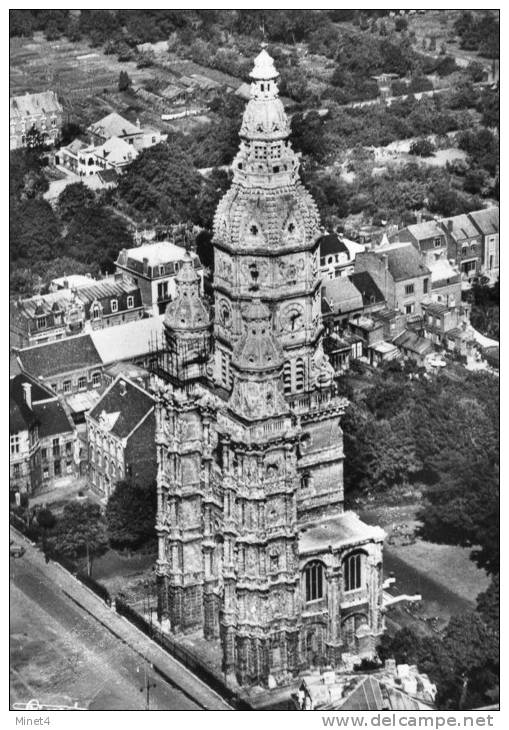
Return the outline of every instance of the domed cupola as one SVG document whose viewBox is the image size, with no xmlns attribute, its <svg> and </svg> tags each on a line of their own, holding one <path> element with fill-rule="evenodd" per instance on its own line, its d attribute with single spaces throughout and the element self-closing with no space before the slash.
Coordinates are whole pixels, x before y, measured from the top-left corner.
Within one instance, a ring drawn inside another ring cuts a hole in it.
<svg viewBox="0 0 509 730">
<path fill-rule="evenodd" d="M 175 280 L 177 288 L 176 298 L 167 305 L 164 320 L 165 328 L 178 331 L 201 330 L 208 328 L 210 324 L 210 315 L 200 295 L 200 278 L 195 270 L 192 257 L 187 251 Z"/>
<path fill-rule="evenodd" d="M 279 97 L 279 92 L 276 80 L 279 75 L 274 66 L 274 61 L 263 47 L 261 53 L 256 57 L 254 67 L 250 74 L 253 80 L 251 84 L 251 96 L 244 113 L 240 136 L 249 140 L 271 140 L 284 139 L 290 135 L 290 126 L 282 103 Z"/>
<path fill-rule="evenodd" d="M 263 48 L 255 60 L 254 67 L 250 74 L 252 80 L 250 98 L 245 110 L 240 131 L 240 148 L 232 164 L 233 180 L 232 186 L 219 203 L 214 220 L 214 240 L 232 249 L 245 248 L 261 251 L 265 249 L 306 247 L 319 236 L 319 215 L 315 204 L 310 195 L 303 187 L 299 177 L 299 160 L 289 141 L 290 124 L 279 96 L 277 81 L 279 75 L 268 52 Z"/>
</svg>

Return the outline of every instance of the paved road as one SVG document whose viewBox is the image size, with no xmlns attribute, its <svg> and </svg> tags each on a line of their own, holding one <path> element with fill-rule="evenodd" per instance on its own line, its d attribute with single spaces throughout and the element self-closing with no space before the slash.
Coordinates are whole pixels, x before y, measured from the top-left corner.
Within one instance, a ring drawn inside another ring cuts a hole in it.
<svg viewBox="0 0 509 730">
<path fill-rule="evenodd" d="M 122 619 L 106 609 L 102 603 L 71 577 L 61 573 L 59 566 L 45 564 L 36 548 L 28 545 L 23 558 L 11 558 L 11 703 L 36 699 L 46 703 L 71 705 L 75 702 L 89 709 L 121 709 L 126 710 L 147 709 L 146 684 L 155 685 L 150 687 L 149 709 L 172 710 L 231 709 L 199 680 L 165 653 L 158 655 L 161 650 L 135 630 Z M 175 684 L 165 681 L 139 653 L 141 647 L 151 661 L 158 662 Z M 121 640 L 104 625 L 111 615 L 112 626 L 125 640 Z M 67 593 L 64 581 L 74 583 Z M 90 608 L 97 611 L 98 619 L 90 613 Z M 22 542 L 16 535 L 16 542 Z"/>
</svg>

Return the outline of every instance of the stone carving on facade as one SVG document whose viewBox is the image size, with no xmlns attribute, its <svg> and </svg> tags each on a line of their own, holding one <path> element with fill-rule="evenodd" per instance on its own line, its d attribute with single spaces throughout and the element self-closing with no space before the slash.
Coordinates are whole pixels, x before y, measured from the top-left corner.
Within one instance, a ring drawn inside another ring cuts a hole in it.
<svg viewBox="0 0 509 730">
<path fill-rule="evenodd" d="M 381 611 L 381 536 L 343 512 L 343 436 L 338 422 L 348 403 L 335 395 L 334 372 L 322 348 L 317 246 L 320 229 L 317 206 L 298 178 L 298 160 L 289 141 L 290 126 L 277 91 L 277 73 L 268 52 L 261 50 L 252 73 L 252 97 L 247 106 L 240 131 L 240 147 L 232 165 L 233 183 L 218 205 L 214 221 L 215 270 L 214 274 L 215 322 L 202 302 L 192 267 L 186 264 L 175 302 L 171 303 L 165 322 L 169 355 L 167 376 L 172 386 L 155 386 L 160 402 L 156 410 L 157 428 L 165 436 L 159 459 L 165 459 L 165 469 L 158 472 L 159 507 L 157 524 L 160 556 L 169 557 L 157 563 L 159 615 L 177 632 L 201 631 L 206 638 L 220 639 L 224 676 L 243 684 L 283 681 L 315 663 L 318 645 L 322 661 L 339 666 L 342 654 L 359 650 L 355 632 L 342 628 L 350 619 L 341 612 L 345 562 L 358 549 L 373 559 L 363 560 L 362 590 L 350 585 L 348 608 L 361 609 L 366 620 L 357 626 L 364 656 L 372 656 L 384 623 Z M 322 572 L 310 588 L 308 569 Z M 333 524 L 335 532 L 321 538 Z M 201 359 L 191 358 L 189 353 L 201 353 Z M 341 529 L 349 537 L 341 542 Z"/>
</svg>

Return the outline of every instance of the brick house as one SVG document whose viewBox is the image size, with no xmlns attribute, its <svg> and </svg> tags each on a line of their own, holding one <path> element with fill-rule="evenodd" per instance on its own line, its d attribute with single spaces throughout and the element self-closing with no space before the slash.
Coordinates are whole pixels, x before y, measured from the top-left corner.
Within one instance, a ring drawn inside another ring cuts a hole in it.
<svg viewBox="0 0 509 730">
<path fill-rule="evenodd" d="M 492 282 L 499 277 L 499 208 L 494 206 L 489 208 L 473 212 L 467 215 L 482 235 L 482 252 L 481 273 L 489 277 Z"/>
<path fill-rule="evenodd" d="M 431 271 L 422 261 L 421 256 L 415 247 L 411 244 L 395 243 L 373 251 L 368 251 L 357 254 L 355 261 L 355 272 L 367 271 L 373 279 L 376 285 L 381 292 L 390 309 L 399 309 L 403 314 L 421 314 L 421 303 L 430 297 L 431 287 Z"/>
<path fill-rule="evenodd" d="M 444 232 L 437 222 L 433 221 L 426 221 L 400 229 L 389 237 L 390 242 L 410 243 L 421 253 L 424 263 L 428 266 L 434 262 L 442 258 L 447 258 L 447 240 Z"/>
<path fill-rule="evenodd" d="M 76 428 L 62 400 L 50 389 L 26 373 L 20 373 L 10 379 L 10 494 L 25 492 L 32 493 L 41 486 L 58 485 L 64 479 L 77 475 L 79 471 L 79 445 Z"/>
<path fill-rule="evenodd" d="M 168 241 L 145 244 L 135 248 L 121 250 L 115 264 L 117 273 L 127 274 L 140 289 L 144 307 L 147 312 L 154 315 L 164 314 L 167 304 L 174 298 L 176 290 L 175 277 L 185 256 L 185 249 Z M 201 276 L 203 288 L 203 268 L 196 254 L 192 254 L 195 268 Z"/>
<path fill-rule="evenodd" d="M 45 144 L 54 144 L 60 135 L 63 119 L 63 108 L 53 90 L 37 93 L 24 95 L 10 98 L 10 150 L 26 146 L 27 140 L 27 135 L 34 126 L 40 134 Z"/>
<path fill-rule="evenodd" d="M 155 399 L 144 389 L 120 374 L 103 394 L 97 404 L 86 416 L 89 454 L 89 478 L 92 488 L 107 500 L 114 489 L 116 482 L 123 479 L 132 479 L 138 486 L 149 487 L 156 480 L 157 461 L 155 437 Z"/>
<path fill-rule="evenodd" d="M 369 273 L 365 271 L 330 279 L 324 279 L 321 292 L 322 298 L 322 317 L 329 330 L 340 331 L 347 325 L 349 319 L 380 310 L 385 307 L 385 301 L 382 294 Z"/>
<path fill-rule="evenodd" d="M 66 336 L 120 324 L 142 318 L 144 314 L 139 287 L 127 280 L 110 278 L 106 280 L 96 282 L 89 280 L 88 285 L 74 289 L 66 288 L 51 293 L 13 302 L 10 311 L 10 334 L 12 347 L 26 347 L 60 339 Z"/>
<path fill-rule="evenodd" d="M 463 287 L 468 288 L 474 278 L 480 274 L 483 262 L 483 237 L 480 231 L 468 215 L 463 214 L 440 221 L 440 225 L 445 232 L 448 250 L 448 259 L 454 261 L 460 271 Z"/>
<path fill-rule="evenodd" d="M 100 390 L 102 386 L 102 362 L 90 334 L 83 334 L 27 348 L 20 349 L 17 354 L 23 370 L 38 378 L 40 382 L 50 386 L 54 392 L 66 398 L 75 394 L 95 390 Z"/>
</svg>

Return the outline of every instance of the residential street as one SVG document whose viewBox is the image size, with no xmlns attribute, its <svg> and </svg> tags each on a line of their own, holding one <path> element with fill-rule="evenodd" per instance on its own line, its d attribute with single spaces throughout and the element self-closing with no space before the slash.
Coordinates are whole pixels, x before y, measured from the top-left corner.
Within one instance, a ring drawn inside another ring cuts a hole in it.
<svg viewBox="0 0 509 730">
<path fill-rule="evenodd" d="M 72 706 L 76 701 L 79 707 L 96 710 L 104 709 L 145 710 L 147 702 L 146 684 L 149 685 L 149 710 L 181 710 L 230 709 L 228 705 L 197 678 L 123 619 L 110 610 L 94 595 L 54 563 L 46 564 L 38 550 L 11 530 L 11 538 L 27 547 L 24 557 L 10 559 L 11 577 L 10 607 L 11 611 L 11 703 L 37 699 L 42 703 Z M 152 664 L 161 669 L 175 684 L 168 683 L 152 668 Z M 148 658 L 145 662 L 139 651 Z"/>
</svg>

